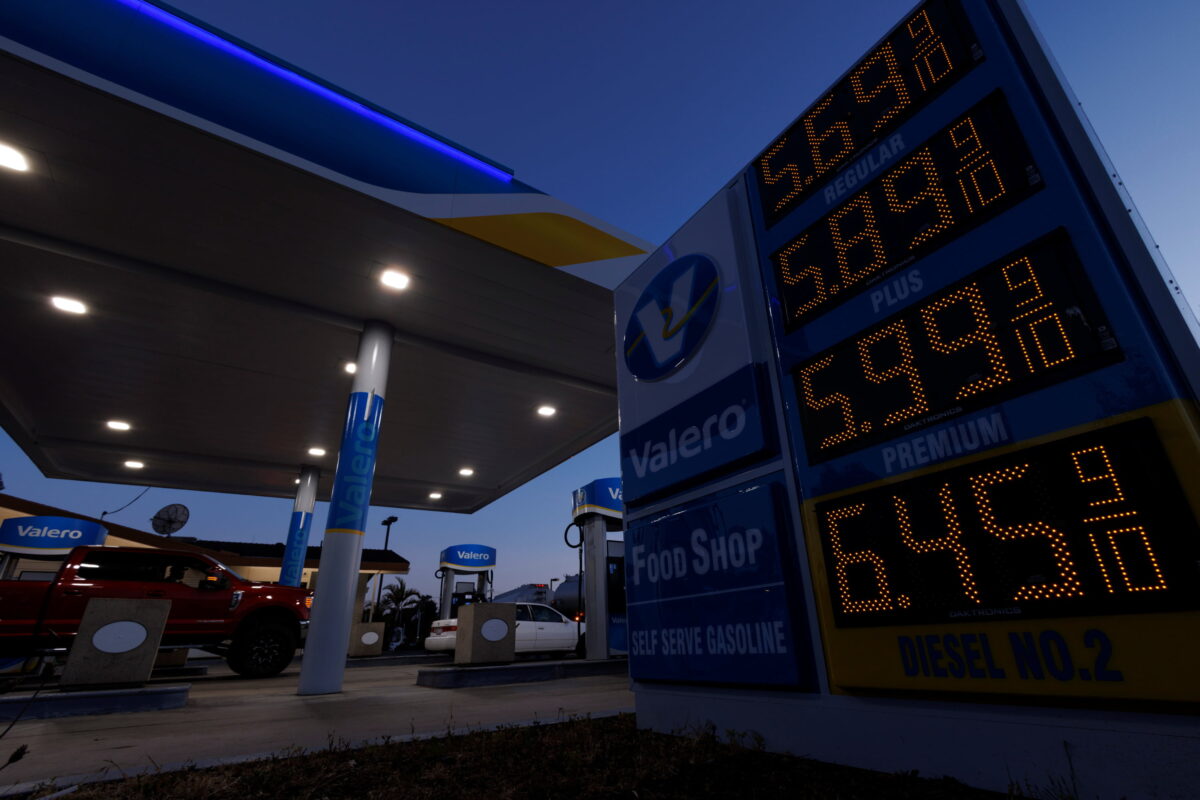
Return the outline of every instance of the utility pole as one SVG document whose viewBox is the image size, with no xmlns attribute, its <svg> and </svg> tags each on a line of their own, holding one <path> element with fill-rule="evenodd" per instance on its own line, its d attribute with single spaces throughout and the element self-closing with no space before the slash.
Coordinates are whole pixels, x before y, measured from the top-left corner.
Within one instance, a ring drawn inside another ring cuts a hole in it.
<svg viewBox="0 0 1200 800">
<path fill-rule="evenodd" d="M 385 552 L 389 548 L 390 534 L 390 528 L 392 524 L 398 521 L 398 517 L 393 515 L 386 518 L 381 522 L 385 527 L 385 541 L 384 548 Z M 374 612 L 379 614 L 380 603 L 383 584 L 383 574 L 381 573 L 376 577 L 378 578 L 377 593 Z"/>
</svg>

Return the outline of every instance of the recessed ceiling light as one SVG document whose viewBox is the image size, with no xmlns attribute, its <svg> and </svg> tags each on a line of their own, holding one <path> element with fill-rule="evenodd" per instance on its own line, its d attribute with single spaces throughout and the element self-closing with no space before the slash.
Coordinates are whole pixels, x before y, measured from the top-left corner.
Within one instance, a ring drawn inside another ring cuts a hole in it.
<svg viewBox="0 0 1200 800">
<path fill-rule="evenodd" d="M 444 495 L 440 492 L 432 492 L 427 496 L 432 500 L 440 500 Z"/>
<path fill-rule="evenodd" d="M 118 420 L 108 420 L 105 425 L 110 429 L 120 431 L 129 431 L 131 427 L 130 423 Z"/>
<path fill-rule="evenodd" d="M 389 288 L 400 290 L 406 289 L 409 285 L 410 279 L 408 275 L 402 272 L 392 269 L 386 269 L 380 276 L 380 282 L 385 286 Z"/>
<path fill-rule="evenodd" d="M 317 457 L 321 457 L 326 455 L 326 450 L 323 448 L 317 447 L 313 447 L 308 449 L 308 454 Z"/>
<path fill-rule="evenodd" d="M 18 150 L 8 145 L 0 144 L 0 166 L 17 171 L 23 172 L 28 171 L 29 167 L 26 157 Z"/>
<path fill-rule="evenodd" d="M 550 417 L 555 415 L 557 410 L 554 406 L 544 405 L 537 409 L 538 414 L 544 417 Z"/>
<path fill-rule="evenodd" d="M 77 314 L 83 314 L 87 312 L 88 308 L 84 303 L 76 299 L 58 296 L 51 297 L 51 302 L 54 307 L 65 312 Z"/>
<path fill-rule="evenodd" d="M 299 485 L 301 482 L 300 478 L 296 478 L 293 482 L 297 485 Z"/>
<path fill-rule="evenodd" d="M 140 469 L 144 468 L 145 464 L 143 462 L 134 460 L 128 460 L 124 462 L 124 467 L 132 469 Z"/>
<path fill-rule="evenodd" d="M 344 371 L 350 374 L 355 374 L 357 370 L 357 366 L 355 362 L 346 362 L 344 365 Z"/>
<path fill-rule="evenodd" d="M 458 472 L 459 476 L 468 477 L 473 476 L 474 472 L 473 468 L 467 467 L 462 467 Z"/>
</svg>

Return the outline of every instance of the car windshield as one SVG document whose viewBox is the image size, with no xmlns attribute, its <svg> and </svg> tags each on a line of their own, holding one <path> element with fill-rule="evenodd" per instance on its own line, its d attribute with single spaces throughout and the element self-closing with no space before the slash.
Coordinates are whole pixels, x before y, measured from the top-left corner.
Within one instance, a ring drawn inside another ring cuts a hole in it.
<svg viewBox="0 0 1200 800">
<path fill-rule="evenodd" d="M 237 572 L 219 560 L 211 559 L 222 569 L 238 580 L 245 582 L 247 580 Z"/>
</svg>

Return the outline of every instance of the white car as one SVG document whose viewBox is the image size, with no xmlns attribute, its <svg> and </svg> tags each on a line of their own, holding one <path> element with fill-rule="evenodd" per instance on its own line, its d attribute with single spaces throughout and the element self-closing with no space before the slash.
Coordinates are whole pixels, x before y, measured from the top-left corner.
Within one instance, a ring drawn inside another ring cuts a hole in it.
<svg viewBox="0 0 1200 800">
<path fill-rule="evenodd" d="M 583 644 L 578 633 L 585 629 L 575 622 L 549 606 L 531 603 L 516 603 L 515 653 L 544 652 L 578 652 Z M 443 619 L 432 622 L 430 636 L 425 639 L 424 648 L 430 651 L 451 651 L 455 649 L 457 633 L 457 619 Z"/>
</svg>

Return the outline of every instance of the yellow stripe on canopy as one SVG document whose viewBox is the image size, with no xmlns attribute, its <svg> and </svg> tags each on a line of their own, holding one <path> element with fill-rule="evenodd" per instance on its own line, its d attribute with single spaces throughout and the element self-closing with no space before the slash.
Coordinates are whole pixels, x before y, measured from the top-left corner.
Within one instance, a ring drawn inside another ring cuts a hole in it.
<svg viewBox="0 0 1200 800">
<path fill-rule="evenodd" d="M 581 221 L 561 214 L 544 212 L 449 218 L 439 218 L 435 221 L 548 266 L 558 267 L 641 254 L 644 250 Z"/>
</svg>

